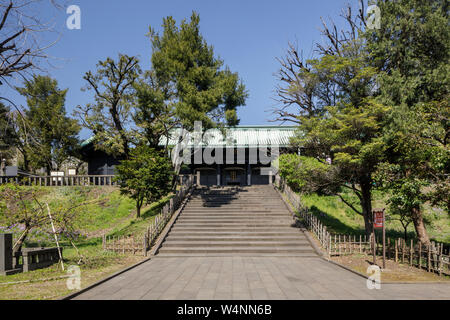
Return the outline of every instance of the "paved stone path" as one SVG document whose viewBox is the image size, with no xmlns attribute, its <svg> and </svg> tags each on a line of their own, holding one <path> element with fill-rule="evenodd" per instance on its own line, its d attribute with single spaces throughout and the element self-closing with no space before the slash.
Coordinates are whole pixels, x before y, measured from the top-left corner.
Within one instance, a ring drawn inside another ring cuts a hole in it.
<svg viewBox="0 0 450 320">
<path fill-rule="evenodd" d="M 450 284 L 381 284 L 381 289 L 367 290 L 365 279 L 355 274 L 319 258 L 296 257 L 161 257 L 156 257 L 74 298 L 76 299 L 184 299 L 188 300 L 201 299 L 263 299 L 410 299 L 450 299 Z"/>
</svg>

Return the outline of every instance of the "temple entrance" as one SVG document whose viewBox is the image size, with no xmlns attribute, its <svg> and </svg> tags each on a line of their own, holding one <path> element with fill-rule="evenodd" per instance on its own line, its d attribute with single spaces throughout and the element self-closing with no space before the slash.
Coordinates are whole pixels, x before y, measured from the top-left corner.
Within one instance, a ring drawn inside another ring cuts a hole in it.
<svg viewBox="0 0 450 320">
<path fill-rule="evenodd" d="M 226 168 L 224 171 L 224 185 L 238 185 L 242 186 L 246 185 L 245 180 L 245 170 L 242 168 L 237 167 L 235 168 Z"/>
</svg>

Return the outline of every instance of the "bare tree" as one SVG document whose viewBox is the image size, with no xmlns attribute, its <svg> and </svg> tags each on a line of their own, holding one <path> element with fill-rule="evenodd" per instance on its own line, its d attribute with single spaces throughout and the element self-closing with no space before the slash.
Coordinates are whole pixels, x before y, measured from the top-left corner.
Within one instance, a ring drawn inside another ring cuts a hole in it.
<svg viewBox="0 0 450 320">
<path fill-rule="evenodd" d="M 42 8 L 42 0 L 17 0 L 11 1 L 0 0 L 0 85 L 8 84 L 8 80 L 16 76 L 26 79 L 29 74 L 37 69 L 42 70 L 41 63 L 49 58 L 46 50 L 58 40 L 48 42 L 44 40 L 43 35 L 50 33 L 55 32 L 54 26 L 49 22 L 44 22 L 36 11 Z M 50 1 L 57 9 L 62 7 L 55 1 Z"/>
<path fill-rule="evenodd" d="M 280 58 L 276 58 L 279 63 L 280 67 L 278 71 L 275 75 L 279 83 L 275 90 L 275 99 L 277 106 L 271 110 L 275 118 L 270 121 L 301 123 L 301 116 L 311 117 L 322 112 L 324 107 L 335 105 L 340 92 L 345 86 L 340 86 L 336 79 L 328 79 L 325 71 L 322 75 L 317 69 L 312 68 L 311 63 L 300 54 L 298 48 L 297 44 L 288 43 L 288 48 L 285 55 Z M 364 2 L 360 0 L 360 9 L 356 15 L 353 14 L 350 4 L 342 11 L 341 15 L 347 23 L 348 29 L 339 29 L 332 20 L 329 26 L 322 18 L 322 28 L 321 32 L 325 40 L 324 44 L 316 43 L 316 51 L 320 56 L 327 55 L 334 55 L 341 56 L 349 51 L 341 49 L 347 44 L 358 39 L 359 32 L 365 27 L 366 23 L 364 15 L 365 9 Z"/>
<path fill-rule="evenodd" d="M 33 72 L 44 70 L 42 64 L 50 60 L 46 50 L 57 42 L 58 37 L 53 41 L 44 40 L 45 35 L 56 32 L 53 25 L 49 22 L 44 22 L 40 17 L 39 11 L 42 10 L 43 0 L 0 0 L 0 86 L 7 85 L 14 88 L 13 82 L 18 78 L 26 81 Z M 14 145 L 8 145 L 7 148 L 15 147 L 23 154 L 25 169 L 28 169 L 28 160 L 24 148 L 33 138 L 32 130 L 23 114 L 21 108 L 8 98 L 0 94 L 0 99 L 11 105 L 11 111 L 8 115 L 9 120 L 14 128 L 17 134 L 20 130 L 26 137 L 20 140 L 18 135 L 13 139 L 9 139 L 9 141 L 15 140 Z M 61 10 L 62 6 L 55 0 L 50 0 L 51 6 Z"/>
<path fill-rule="evenodd" d="M 356 15 L 354 15 L 350 3 L 345 6 L 340 15 L 346 22 L 347 28 L 339 29 L 331 19 L 329 24 L 326 23 L 322 17 L 322 26 L 321 33 L 326 40 L 324 44 L 316 43 L 318 52 L 322 55 L 335 55 L 342 56 L 343 54 L 342 47 L 348 43 L 357 40 L 361 31 L 366 27 L 366 19 L 364 14 L 365 10 L 365 5 L 363 0 L 359 0 L 359 9 Z"/>
<path fill-rule="evenodd" d="M 298 51 L 297 45 L 288 42 L 288 49 L 286 55 L 280 58 L 276 58 L 280 65 L 280 68 L 276 74 L 277 79 L 280 83 L 275 90 L 276 97 L 274 98 L 281 106 L 271 110 L 276 117 L 273 121 L 276 121 L 300 123 L 298 116 L 303 114 L 312 115 L 316 112 L 316 105 L 314 99 L 315 86 L 317 82 L 307 62 L 301 56 Z"/>
</svg>

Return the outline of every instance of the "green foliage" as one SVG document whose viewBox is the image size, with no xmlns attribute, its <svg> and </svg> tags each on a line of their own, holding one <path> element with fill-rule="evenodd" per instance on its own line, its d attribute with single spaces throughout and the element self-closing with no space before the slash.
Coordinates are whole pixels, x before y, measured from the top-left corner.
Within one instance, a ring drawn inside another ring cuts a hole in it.
<svg viewBox="0 0 450 320">
<path fill-rule="evenodd" d="M 294 154 L 282 154 L 279 159 L 279 171 L 281 177 L 285 178 L 286 182 L 294 191 L 306 193 L 315 192 L 321 192 L 324 185 L 324 177 L 328 175 L 330 167 L 329 165 L 321 162 L 314 158 L 310 157 L 301 156 Z"/>
<path fill-rule="evenodd" d="M 26 98 L 28 108 L 25 112 L 25 123 L 20 131 L 21 138 L 27 158 L 34 169 L 45 167 L 48 175 L 55 163 L 57 168 L 66 160 L 71 156 L 76 154 L 78 143 L 77 135 L 80 129 L 77 121 L 68 117 L 64 106 L 67 89 L 61 91 L 57 86 L 57 81 L 45 76 L 35 75 L 31 81 L 25 82 L 24 88 L 17 88 L 20 94 Z"/>
<path fill-rule="evenodd" d="M 183 20 L 178 28 L 175 20 L 170 16 L 162 20 L 163 31 L 160 36 L 151 26 L 148 33 L 152 44 L 152 66 L 155 77 L 161 87 L 171 91 L 175 101 L 173 105 L 176 116 L 186 130 L 192 130 L 195 121 L 202 121 L 204 128 L 214 127 L 218 123 L 225 123 L 229 125 L 239 124 L 236 112 L 237 107 L 245 104 L 245 100 L 248 95 L 244 86 L 239 79 L 237 73 L 232 73 L 227 67 L 223 68 L 224 62 L 220 59 L 215 57 L 213 47 L 208 44 L 199 32 L 199 15 L 194 12 L 190 21 Z"/>
<path fill-rule="evenodd" d="M 137 216 L 140 217 L 140 210 L 145 200 L 148 203 L 158 200 L 169 193 L 171 189 L 171 184 L 173 173 L 170 161 L 162 151 L 158 151 L 145 145 L 141 145 L 130 151 L 129 160 L 123 160 L 116 168 L 117 174 L 115 178 L 119 182 L 122 193 L 127 194 L 136 201 Z"/>
<path fill-rule="evenodd" d="M 381 8 L 381 29 L 367 30 L 364 35 L 367 41 L 373 63 L 378 70 L 379 93 L 377 99 L 383 103 L 395 106 L 390 113 L 388 124 L 385 128 L 383 140 L 387 147 L 385 163 L 379 169 L 377 178 L 385 191 L 392 194 L 390 208 L 400 216 L 414 220 L 421 241 L 428 242 L 428 237 L 421 221 L 423 204 L 428 201 L 450 212 L 450 201 L 448 195 L 450 191 L 450 150 L 448 146 L 450 123 L 449 92 L 450 27 L 448 23 L 448 1 L 428 1 L 404 0 L 402 1 L 380 1 L 376 4 Z"/>
<path fill-rule="evenodd" d="M 380 92 L 385 102 L 397 105 L 403 104 L 411 106 L 421 102 L 439 101 L 448 95 L 450 67 L 449 63 L 450 53 L 450 29 L 448 13 L 448 1 L 444 0 L 425 1 L 417 0 L 407 0 L 395 1 L 382 0 L 376 2 L 381 12 L 381 20 L 380 29 L 374 29 L 366 30 L 364 34 L 373 64 L 380 72 L 378 78 L 380 85 Z"/>
<path fill-rule="evenodd" d="M 169 90 L 157 79 L 154 71 L 145 72 L 145 77 L 136 82 L 134 86 L 136 97 L 134 120 L 136 124 L 141 130 L 138 139 L 141 141 L 147 141 L 150 147 L 154 148 L 158 148 L 161 136 L 168 136 L 168 131 L 178 124 L 175 112 L 175 107 L 176 103 L 172 101 L 175 97 L 174 93 Z"/>
</svg>

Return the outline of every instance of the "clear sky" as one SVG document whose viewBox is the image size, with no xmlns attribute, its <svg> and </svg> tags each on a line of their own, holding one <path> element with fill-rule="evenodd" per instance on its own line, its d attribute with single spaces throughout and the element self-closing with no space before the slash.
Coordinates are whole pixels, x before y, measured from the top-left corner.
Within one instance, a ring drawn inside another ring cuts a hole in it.
<svg viewBox="0 0 450 320">
<path fill-rule="evenodd" d="M 216 1 L 198 0 L 80 0 L 76 1 L 66 0 L 65 5 L 78 5 L 81 10 L 81 30 L 69 30 L 66 26 L 66 20 L 69 15 L 64 10 L 56 10 L 46 4 L 41 9 L 40 13 L 53 21 L 60 34 L 59 39 L 47 52 L 55 58 L 51 60 L 53 66 L 45 66 L 49 75 L 57 80 L 60 88 L 67 88 L 66 109 L 70 115 L 75 106 L 93 102 L 92 92 L 80 90 L 86 84 L 82 77 L 87 70 L 94 70 L 97 62 L 108 57 L 117 58 L 118 52 L 139 56 L 142 69 L 149 69 L 151 52 L 149 39 L 145 36 L 150 25 L 160 31 L 163 17 L 173 16 L 178 22 L 185 18 L 189 18 L 193 10 L 200 14 L 200 31 L 209 44 L 213 46 L 216 54 L 222 58 L 232 71 L 238 72 L 250 94 L 245 107 L 239 108 L 238 113 L 242 125 L 268 124 L 272 116 L 269 110 L 274 106 L 273 91 L 277 82 L 274 75 L 278 68 L 278 64 L 275 58 L 284 54 L 289 41 L 297 42 L 305 57 L 312 57 L 314 48 L 313 43 L 321 40 L 319 29 L 321 25 L 320 17 L 331 18 L 339 22 L 338 15 L 347 2 L 357 6 L 356 0 L 281 0 L 277 1 L 229 0 Z M 20 105 L 25 105 L 24 99 L 11 90 L 2 87 L 5 95 Z M 89 137 L 89 132 L 82 130 L 81 138 Z M 56 34 L 48 35 L 48 41 L 56 39 Z"/>
</svg>

